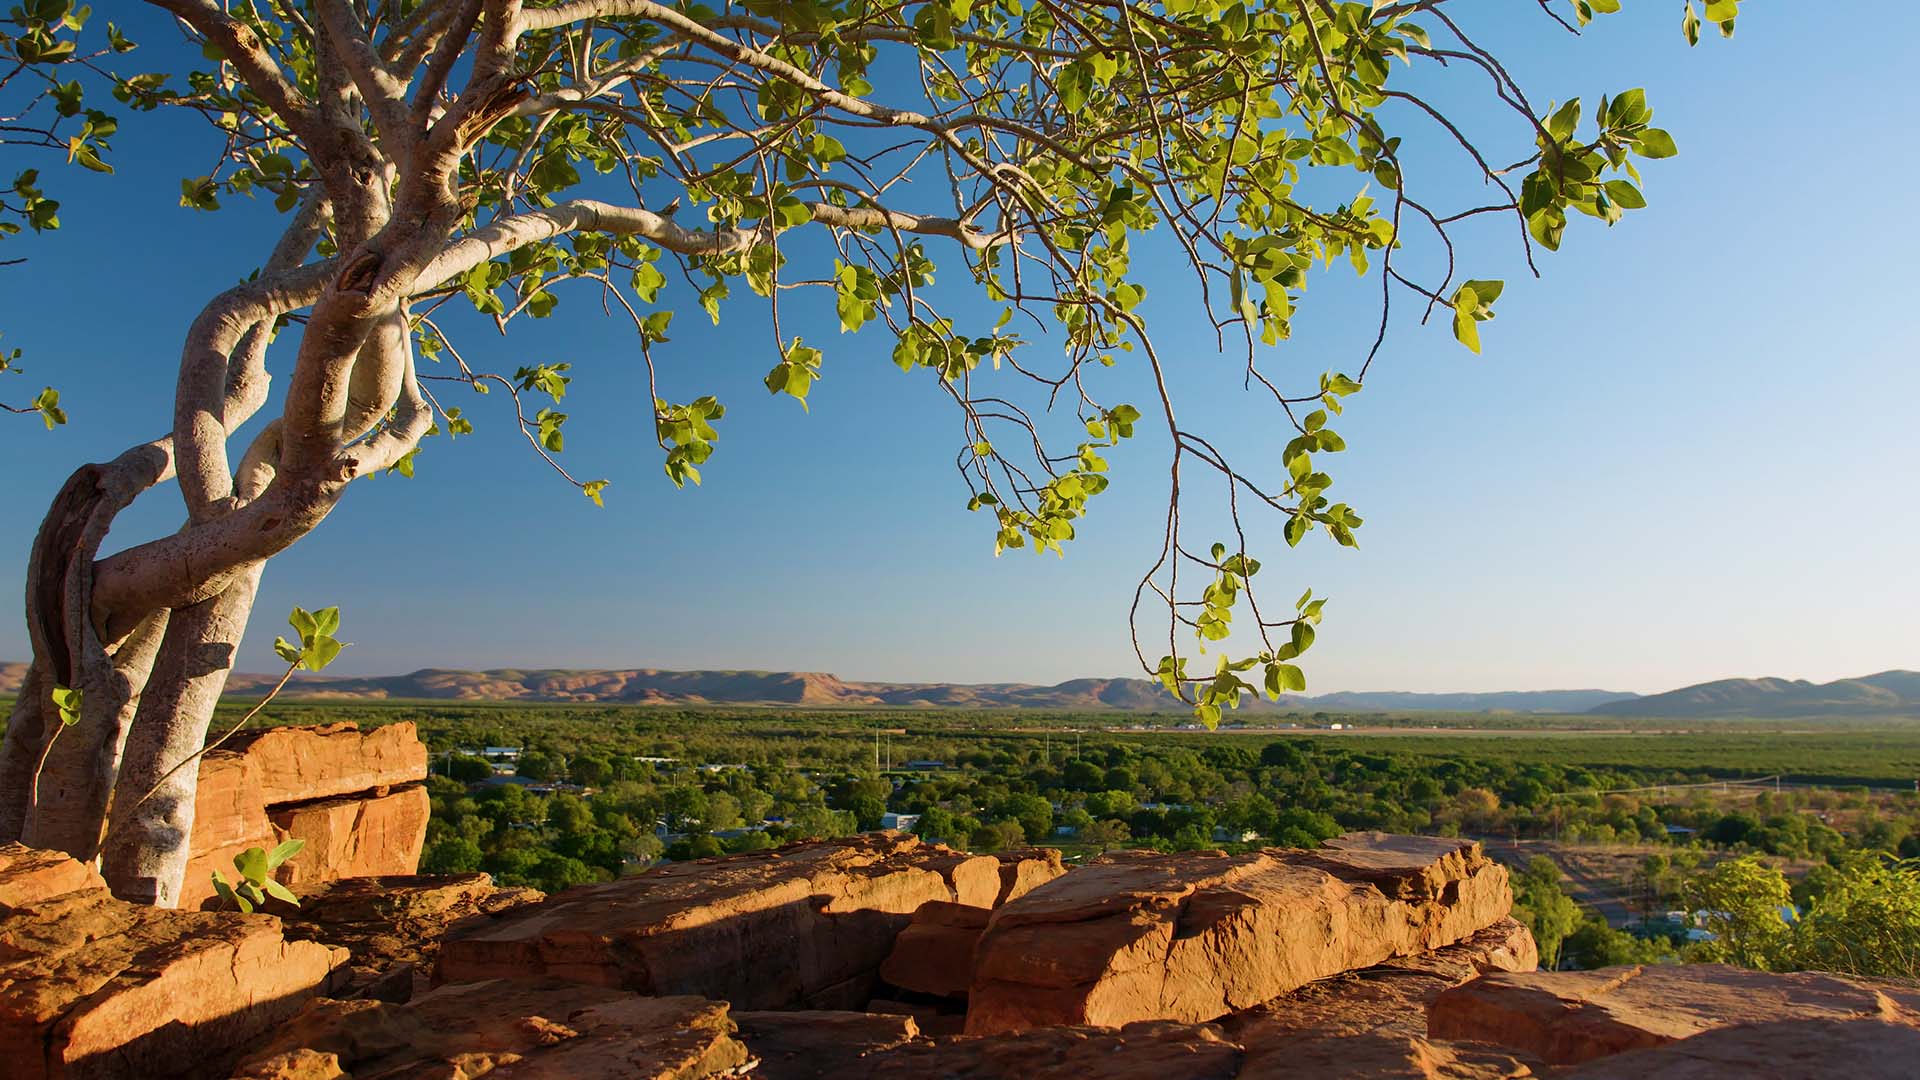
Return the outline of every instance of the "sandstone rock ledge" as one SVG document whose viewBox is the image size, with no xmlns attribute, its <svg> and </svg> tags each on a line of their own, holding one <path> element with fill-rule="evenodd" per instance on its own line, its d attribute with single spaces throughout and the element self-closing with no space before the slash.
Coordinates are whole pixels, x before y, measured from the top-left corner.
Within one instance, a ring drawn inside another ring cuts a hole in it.
<svg viewBox="0 0 1920 1080">
<path fill-rule="evenodd" d="M 1897 1025 L 1920 1025 L 1920 985 L 1811 972 L 1768 973 L 1710 964 L 1613 967 L 1596 971 L 1501 973 L 1478 979 L 1436 995 L 1428 1014 L 1429 1033 L 1436 1038 L 1484 1040 L 1522 1048 L 1553 1065 L 1577 1064 L 1633 1050 L 1661 1047 L 1717 1030 L 1770 1023 L 1870 1020 Z M 1912 1075 L 1920 1075 L 1920 1058 L 1915 1058 Z"/>
<path fill-rule="evenodd" d="M 1005 867 L 996 857 L 969 855 L 900 834 L 875 833 L 840 841 L 797 844 L 771 851 L 673 864 L 609 883 L 579 887 L 539 904 L 456 924 L 443 941 L 434 977 L 435 984 L 487 978 L 558 979 L 657 994 L 695 994 L 749 1009 L 864 1007 L 896 936 L 920 907 L 935 900 L 989 908 L 1002 892 Z"/>
<path fill-rule="evenodd" d="M 1120 1025 L 1148 1019 L 1204 1021 L 1259 1004 L 1313 980 L 1452 944 L 1503 919 L 1511 905 L 1507 871 L 1471 841 L 1351 833 L 1314 851 L 1272 849 L 1235 856 L 1216 852 L 1115 854 L 1040 887 L 997 910 L 976 947 L 966 1031 L 984 1035 L 1054 1025 Z"/>
<path fill-rule="evenodd" d="M 279 920 L 270 916 L 160 910 L 126 903 L 111 897 L 102 878 L 72 859 L 10 843 L 0 847 L 0 1071 L 11 1080 L 124 1078 L 135 1080 L 202 1074 L 289 1015 L 315 994 L 330 992 L 347 956 L 345 949 L 283 939 Z"/>
<path fill-rule="evenodd" d="M 232 877 L 232 856 L 254 845 L 269 849 L 290 836 L 307 841 L 307 848 L 280 869 L 281 881 L 291 887 L 351 876 L 411 874 L 418 868 L 431 802 L 422 783 L 427 775 L 426 749 L 409 721 L 362 732 L 354 723 L 247 730 L 201 759 L 189 862 L 178 906 L 198 909 L 214 898 L 210 872 L 217 869 Z"/>
<path fill-rule="evenodd" d="M 739 1074 L 750 1061 L 748 1049 L 737 1039 L 727 1004 L 694 997 L 649 997 L 579 984 L 529 984 L 496 980 L 441 987 L 405 1005 L 374 1001 L 324 1001 L 311 1004 L 233 1075 L 246 1080 L 350 1080 L 359 1077 L 459 1080 L 483 1075 L 560 1080 L 686 1080 Z"/>
</svg>

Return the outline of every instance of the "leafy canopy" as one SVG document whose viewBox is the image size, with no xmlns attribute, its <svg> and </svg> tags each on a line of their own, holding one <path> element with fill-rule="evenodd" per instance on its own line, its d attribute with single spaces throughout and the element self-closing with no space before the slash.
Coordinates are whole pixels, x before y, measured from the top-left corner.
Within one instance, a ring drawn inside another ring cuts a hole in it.
<svg viewBox="0 0 1920 1080">
<path fill-rule="evenodd" d="M 1298 693 L 1326 598 L 1303 592 L 1289 613 L 1261 609 L 1242 507 L 1271 511 L 1289 547 L 1317 532 L 1354 547 L 1362 515 L 1332 496 L 1327 460 L 1348 446 L 1333 424 L 1364 384 L 1397 296 L 1450 314 L 1454 337 L 1477 354 L 1504 283 L 1456 272 L 1451 233 L 1466 224 L 1506 222 L 1526 255 L 1563 244 L 1572 214 L 1613 224 L 1646 204 L 1636 163 L 1677 152 L 1638 88 L 1538 107 L 1473 35 L 1462 3 L 1304 0 L 744 0 L 719 6 L 639 0 L 397 0 L 365 6 L 337 0 L 154 0 L 179 21 L 205 61 L 188 72 L 141 70 L 135 42 L 65 0 L 22 0 L 0 40 L 22 67 L 0 90 L 41 146 L 81 169 L 109 172 L 118 112 L 184 108 L 206 119 L 222 147 L 211 170 L 180 180 L 180 206 L 210 213 L 240 198 L 325 209 L 322 259 L 414 243 L 439 217 L 393 219 L 453 125 L 459 159 L 443 180 L 457 213 L 440 238 L 449 277 L 423 276 L 402 299 L 431 434 L 471 435 L 479 419 L 441 396 L 501 390 L 528 446 L 597 504 L 610 485 L 567 470 L 564 398 L 590 379 L 580 358 L 526 357 L 511 376 L 486 370 L 454 340 L 474 326 L 555 317 L 580 295 L 633 325 L 665 472 L 674 484 L 698 483 L 720 437 L 726 406 L 709 393 L 681 399 L 659 388 L 676 316 L 721 320 L 748 293 L 770 310 L 766 389 L 805 405 L 832 372 L 834 348 L 781 329 L 797 291 L 831 304 L 842 333 L 885 333 L 898 368 L 955 406 L 965 506 L 989 519 L 995 548 L 1061 552 L 1110 480 L 1110 452 L 1150 422 L 1170 452 L 1165 537 L 1131 609 L 1139 661 L 1211 725 L 1246 692 Z M 1239 464 L 1184 422 L 1167 371 L 1180 357 L 1156 344 L 1145 319 L 1142 262 L 1185 267 L 1220 350 L 1237 352 L 1247 385 L 1293 433 L 1277 463 Z M 1381 281 L 1381 319 L 1342 370 L 1268 371 L 1316 275 L 1337 265 Z M 1423 202 L 1401 153 L 1409 138 L 1452 149 L 1495 197 L 1457 210 Z M 1479 147 L 1425 93 L 1437 80 L 1464 80 L 1508 121 L 1514 147 Z M 59 208 L 28 169 L 0 204 L 0 231 L 57 229 Z M 1181 506 L 1202 485 L 1223 494 L 1232 535 L 1205 546 L 1187 539 Z M 1542 1 L 1542 29 L 1575 31 L 1619 0 Z M 1702 18 L 1731 34 L 1738 2 L 1687 3 L 1682 30 L 1696 42 Z M 1113 401 L 1103 369 L 1135 368 L 1149 401 Z M 958 291 L 998 308 L 990 326 L 950 311 Z M 1420 275 L 1401 254 L 1414 244 L 1446 256 L 1443 270 Z M 322 611 L 282 655 L 317 656 Z M 1164 649 L 1143 642 L 1143 609 L 1166 631 Z M 418 444 L 380 470 L 414 476 Z M 59 423 L 56 395 L 29 409 Z M 1214 649 L 1211 673 L 1189 662 Z"/>
</svg>

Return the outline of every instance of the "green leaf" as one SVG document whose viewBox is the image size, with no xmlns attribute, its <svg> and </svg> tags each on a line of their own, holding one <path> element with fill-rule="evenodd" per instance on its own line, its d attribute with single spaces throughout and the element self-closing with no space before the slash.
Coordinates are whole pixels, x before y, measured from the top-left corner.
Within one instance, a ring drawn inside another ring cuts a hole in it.
<svg viewBox="0 0 1920 1080">
<path fill-rule="evenodd" d="M 299 902 L 297 897 L 292 891 L 275 879 L 269 878 L 262 882 L 261 886 L 267 894 L 292 906 L 299 907 Z"/>
<path fill-rule="evenodd" d="M 1669 158 L 1678 154 L 1677 147 L 1671 135 L 1663 129 L 1648 128 L 1639 133 L 1637 145 L 1639 156 L 1651 159 Z"/>
<path fill-rule="evenodd" d="M 288 839 L 275 847 L 272 851 L 267 854 L 267 865 L 269 869 L 276 868 L 292 858 L 305 848 L 306 841 L 299 839 Z"/>
<path fill-rule="evenodd" d="M 274 649 L 277 655 L 290 664 L 298 664 L 302 659 L 302 651 L 300 647 L 289 642 L 283 637 L 276 636 L 274 643 Z"/>
<path fill-rule="evenodd" d="M 55 685 L 51 693 L 51 697 L 63 725 L 70 726 L 78 723 L 82 714 L 83 692 L 78 689 Z"/>
<path fill-rule="evenodd" d="M 1478 308 L 1478 299 L 1473 290 L 1463 287 L 1456 295 L 1454 306 L 1453 331 L 1457 340 L 1477 355 L 1481 352 L 1481 347 L 1475 314 Z"/>
<path fill-rule="evenodd" d="M 289 623 L 296 632 L 304 639 L 309 637 L 318 632 L 318 623 L 315 617 L 303 608 L 297 606 L 292 609 L 289 619 Z"/>
<path fill-rule="evenodd" d="M 233 857 L 233 864 L 243 880 L 257 882 L 265 879 L 271 869 L 266 850 L 256 846 L 247 849 Z"/>
<path fill-rule="evenodd" d="M 1549 117 L 1546 124 L 1549 133 L 1562 143 L 1570 140 L 1577 128 L 1583 107 L 1578 97 L 1568 101 Z"/>
<path fill-rule="evenodd" d="M 305 650 L 304 665 L 308 670 L 316 672 L 322 671 L 336 659 L 344 647 L 342 643 L 331 637 L 322 636 L 314 639 L 311 645 Z"/>
</svg>

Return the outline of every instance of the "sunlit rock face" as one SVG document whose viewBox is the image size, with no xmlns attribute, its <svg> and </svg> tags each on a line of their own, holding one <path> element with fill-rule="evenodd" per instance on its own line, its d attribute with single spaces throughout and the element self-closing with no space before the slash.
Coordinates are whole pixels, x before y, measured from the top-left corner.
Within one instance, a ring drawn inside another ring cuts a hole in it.
<svg viewBox="0 0 1920 1080">
<path fill-rule="evenodd" d="M 333 992 L 344 973 L 348 950 L 283 937 L 280 921 L 272 916 L 154 909 L 117 900 L 94 871 L 65 856 L 11 844 L 0 846 L 0 1072 L 14 1080 L 159 1077 L 179 1075 L 195 1067 L 215 1068 L 237 1048 L 264 1034 L 315 996 Z"/>
<path fill-rule="evenodd" d="M 1452 944 L 1505 918 L 1511 902 L 1506 869 L 1487 857 L 1476 842 L 1352 833 L 1314 851 L 1273 849 L 1231 856 L 1220 852 L 1120 852 L 1038 888 L 998 910 L 977 945 L 967 1015 L 968 1034 L 988 1034 L 1063 1024 L 1114 1026 L 1148 1019 L 1206 1021 L 1258 1004 L 1313 980 Z"/>
<path fill-rule="evenodd" d="M 431 802 L 422 782 L 427 774 L 426 749 L 409 721 L 362 732 L 352 723 L 273 728 L 244 732 L 201 759 L 190 860 L 182 885 L 181 908 L 200 908 L 215 900 L 211 875 L 216 869 L 232 878 L 234 856 L 251 847 L 270 849 L 289 837 L 307 842 L 300 854 L 280 868 L 278 876 L 287 885 L 301 885 L 347 877 L 411 874 L 419 867 Z"/>
<path fill-rule="evenodd" d="M 901 834 L 877 833 L 844 840 L 797 844 L 775 850 L 673 864 L 608 883 L 583 886 L 497 918 L 468 921 L 448 932 L 434 975 L 438 983 L 482 978 L 559 979 L 661 994 L 695 994 L 730 1001 L 742 1009 L 862 1007 L 872 995 L 880 967 L 916 910 L 934 901 L 991 909 L 1007 885 L 1002 875 L 1023 876 L 992 855 L 969 855 Z M 1057 854 L 1030 858 L 1041 866 L 1058 866 Z"/>
</svg>

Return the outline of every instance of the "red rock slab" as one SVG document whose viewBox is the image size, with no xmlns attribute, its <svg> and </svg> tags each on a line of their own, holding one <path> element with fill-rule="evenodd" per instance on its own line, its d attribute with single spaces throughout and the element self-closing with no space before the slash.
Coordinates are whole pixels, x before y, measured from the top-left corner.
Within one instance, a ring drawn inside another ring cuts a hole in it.
<svg viewBox="0 0 1920 1080">
<path fill-rule="evenodd" d="M 215 897 L 210 874 L 217 870 L 232 877 L 233 857 L 251 847 L 269 849 L 289 835 L 309 840 L 309 848 L 278 874 L 283 884 L 356 874 L 412 873 L 423 845 L 428 798 L 418 784 L 426 775 L 425 748 L 408 722 L 362 732 L 352 722 L 308 727 L 282 727 L 245 731 L 201 759 L 189 862 L 178 906 L 189 908 L 209 906 Z"/>
<path fill-rule="evenodd" d="M 1660 1046 L 1719 1028 L 1776 1021 L 1872 1019 L 1908 1024 L 1920 1022 L 1920 986 L 1811 972 L 1765 973 L 1707 963 L 1618 967 L 1589 972 L 1492 973 L 1437 995 L 1428 1013 L 1428 1032 L 1434 1038 L 1486 1041 L 1525 1051 L 1555 1065 L 1576 1064 L 1632 1050 Z"/>
<path fill-rule="evenodd" d="M 1548 1075 L 1548 1070 L 1535 1062 L 1486 1044 L 1433 1042 L 1418 1036 L 1384 1031 L 1371 1031 L 1339 1036 L 1297 1033 L 1249 1046 L 1237 1080 L 1509 1080 Z"/>
<path fill-rule="evenodd" d="M 917 1040 L 920 1034 L 915 1020 L 908 1016 L 842 1011 L 734 1012 L 739 1038 L 758 1062 L 750 1075 L 763 1080 L 835 1080 L 860 1070 L 862 1060 Z"/>
<path fill-rule="evenodd" d="M 346 1077 L 378 1077 L 387 1080 L 443 1080 L 480 1076 L 569 1080 L 683 1080 L 736 1074 L 748 1061 L 748 1050 L 736 1039 L 726 1003 L 686 997 L 651 998 L 576 984 L 535 984 L 491 981 L 444 986 L 405 1005 L 376 1001 L 318 1001 L 293 1018 L 233 1074 L 247 1080 L 339 1080 Z"/>
<path fill-rule="evenodd" d="M 340 878 L 414 874 L 423 850 L 431 800 L 423 784 L 413 783 L 389 789 L 381 788 L 362 796 L 328 799 L 269 809 L 269 815 L 277 840 L 297 838 L 306 842 L 298 857 L 283 865 L 289 870 L 284 883 L 293 886 Z"/>
<path fill-rule="evenodd" d="M 1117 1025 L 1145 1019 L 1204 1021 L 1256 1005 L 1313 980 L 1452 944 L 1504 918 L 1511 904 L 1506 871 L 1471 842 L 1373 838 L 1358 834 L 1325 851 L 1121 853 L 1076 870 L 998 908 L 975 951 L 967 1031 L 978 1035 L 1058 1024 Z"/>
<path fill-rule="evenodd" d="M 1030 848 L 997 853 L 993 856 L 999 863 L 1000 887 L 991 907 L 997 907 L 1065 874 L 1067 870 L 1058 849 Z"/>
<path fill-rule="evenodd" d="M 352 794 L 426 779 L 427 771 L 426 749 L 411 722 L 394 723 L 362 732 L 353 722 L 308 726 L 285 726 L 244 731 L 201 759 L 201 783 L 206 783 L 210 775 L 236 769 L 245 772 L 245 787 L 254 802 L 268 806 Z"/>
<path fill-rule="evenodd" d="M 898 834 L 873 833 L 842 840 L 798 844 L 768 851 L 672 864 L 609 883 L 584 886 L 505 915 L 467 920 L 449 929 L 435 971 L 435 983 L 487 978 L 561 979 L 657 994 L 694 994 L 729 1001 L 744 1010 L 863 1005 L 897 934 L 928 901 L 957 901 L 965 883 L 982 873 L 997 886 L 998 866 L 990 856 L 966 856 Z"/>
<path fill-rule="evenodd" d="M 156 909 L 118 901 L 100 884 L 58 892 L 52 890 L 85 875 L 9 846 L 0 856 L 13 871 L 33 862 L 41 884 L 14 891 L 13 896 L 41 895 L 0 915 L 0 1058 L 9 1079 L 154 1078 L 198 1074 L 230 1056 L 316 994 L 329 992 L 347 953 L 316 943 L 285 940 L 276 917 Z"/>
<path fill-rule="evenodd" d="M 1311 1039 L 1337 1039 L 1368 1034 L 1424 1040 L 1427 1033 L 1426 1013 L 1431 1002 L 1442 992 L 1491 971 L 1532 971 L 1537 965 L 1537 948 L 1527 927 L 1511 919 L 1506 919 L 1460 942 L 1432 952 L 1389 960 L 1381 965 L 1312 982 L 1263 1004 L 1218 1021 L 1229 1036 L 1253 1049 L 1301 1036 Z"/>
<path fill-rule="evenodd" d="M 1920 1072 L 1920 1029 L 1904 1024 L 1862 1018 L 1858 1020 L 1805 1020 L 1719 1028 L 1656 1048 L 1631 1051 L 1600 1059 L 1563 1074 L 1569 1080 L 1724 1080 L 1735 1077 L 1775 1080 L 1828 1080 L 1839 1075 L 1848 1080 L 1910 1080 Z"/>
<path fill-rule="evenodd" d="M 1082 1026 L 1047 1027 L 982 1038 L 963 1037 L 908 1044 L 863 1060 L 861 1068 L 843 1073 L 847 1080 L 1103 1080 L 1234 1080 L 1240 1073 L 1242 1050 L 1210 1026 L 1146 1021 L 1117 1029 Z"/>
<path fill-rule="evenodd" d="M 74 891 L 105 889 L 105 882 L 92 868 L 62 853 L 31 848 L 17 842 L 0 845 L 0 914 L 14 908 L 27 907 L 44 900 Z"/>
<path fill-rule="evenodd" d="M 989 909 L 933 900 L 914 912 L 911 923 L 900 932 L 880 970 L 881 980 L 898 989 L 941 997 L 965 999 L 972 976 L 974 949 L 992 913 Z"/>
<path fill-rule="evenodd" d="M 503 911 L 544 898 L 536 889 L 496 887 L 485 872 L 447 875 L 411 875 L 343 878 L 297 887 L 299 907 L 270 900 L 268 910 L 282 919 L 287 937 L 347 948 L 351 956 L 352 981 L 347 991 L 335 996 L 369 996 L 397 1002 L 407 1001 L 415 989 L 415 971 L 423 985 L 447 927 L 463 918 Z"/>
</svg>

